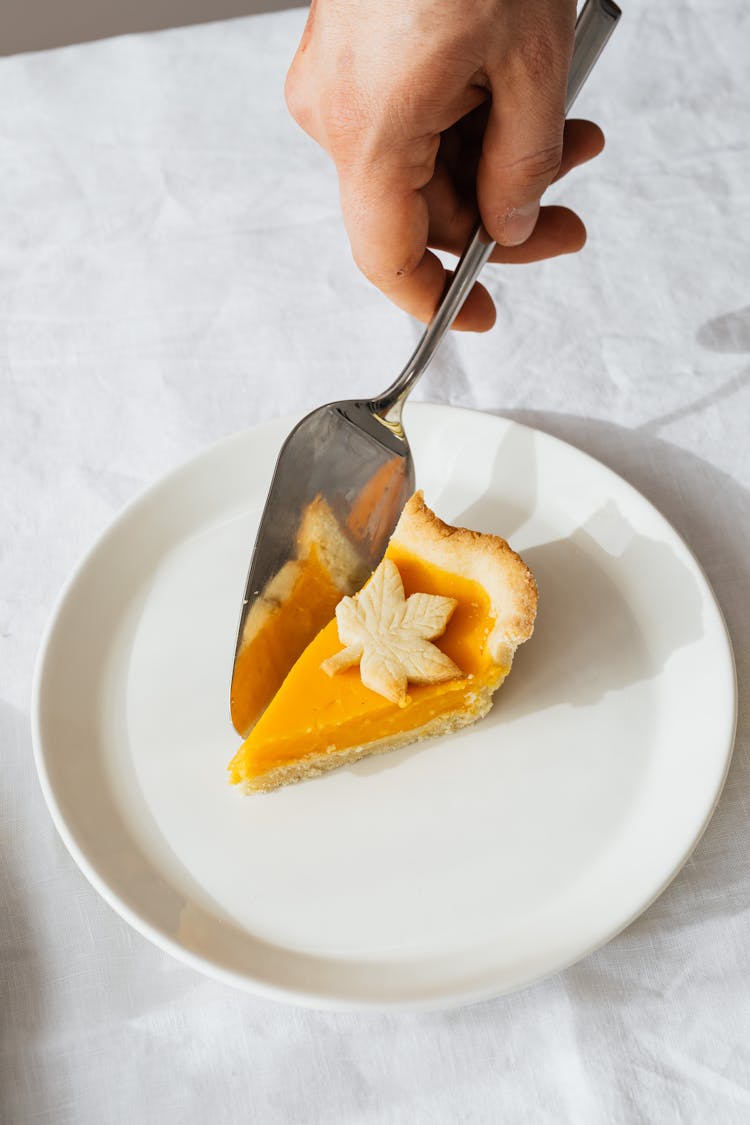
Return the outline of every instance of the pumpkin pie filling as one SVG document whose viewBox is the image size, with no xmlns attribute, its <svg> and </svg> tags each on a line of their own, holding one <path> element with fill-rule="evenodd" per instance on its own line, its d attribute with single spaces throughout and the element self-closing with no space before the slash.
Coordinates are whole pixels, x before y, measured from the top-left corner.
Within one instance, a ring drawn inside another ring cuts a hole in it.
<svg viewBox="0 0 750 1125">
<path fill-rule="evenodd" d="M 392 544 L 385 553 L 398 567 L 407 596 L 414 592 L 451 595 L 458 603 L 443 635 L 436 643 L 463 671 L 461 679 L 435 684 L 409 684 L 409 704 L 402 709 L 363 685 L 358 668 L 351 668 L 332 678 L 320 666 L 341 648 L 335 619 L 329 622 L 294 665 L 283 686 L 236 755 L 229 768 L 232 783 L 246 782 L 292 760 L 346 749 L 422 727 L 443 715 L 464 709 L 480 688 L 497 687 L 509 670 L 497 665 L 486 653 L 486 643 L 493 623 L 487 594 L 478 583 L 433 566 Z"/>
<path fill-rule="evenodd" d="M 454 599 L 455 605 L 443 631 L 432 643 L 455 664 L 457 676 L 436 682 L 409 682 L 407 705 L 398 705 L 364 684 L 359 666 L 348 667 L 333 674 L 322 666 L 341 654 L 342 644 L 338 619 L 330 620 L 300 655 L 280 688 L 229 765 L 230 781 L 247 789 L 269 789 L 316 774 L 374 752 L 380 752 L 424 738 L 451 731 L 475 721 L 490 709 L 493 694 L 510 670 L 515 648 L 531 634 L 536 607 L 536 588 L 533 577 L 517 555 L 500 538 L 450 527 L 435 517 L 417 493 L 409 502 L 385 555 L 397 568 L 406 598 L 414 594 Z"/>
</svg>

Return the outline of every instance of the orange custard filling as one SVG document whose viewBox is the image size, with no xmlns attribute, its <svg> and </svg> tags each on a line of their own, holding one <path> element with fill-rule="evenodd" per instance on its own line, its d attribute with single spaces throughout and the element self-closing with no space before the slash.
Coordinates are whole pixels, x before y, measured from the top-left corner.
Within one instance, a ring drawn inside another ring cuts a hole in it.
<svg viewBox="0 0 750 1125">
<path fill-rule="evenodd" d="M 330 620 L 294 664 L 284 683 L 235 756 L 229 767 L 231 783 L 243 783 L 293 761 L 347 749 L 421 728 L 438 717 L 466 709 L 480 688 L 496 688 L 510 669 L 497 664 L 487 652 L 487 640 L 494 624 L 486 591 L 478 582 L 439 568 L 392 542 L 385 555 L 398 566 L 406 596 L 416 592 L 449 596 L 458 603 L 444 632 L 434 643 L 454 661 L 464 674 L 458 679 L 436 684 L 408 684 L 409 703 L 401 708 L 363 685 L 358 666 L 331 677 L 321 669 L 322 662 L 341 650 L 336 620 Z M 274 645 L 281 645 L 288 654 L 291 642 L 285 638 L 286 620 L 274 617 L 269 622 L 268 652 L 275 652 Z M 341 596 L 337 590 L 333 602 L 326 602 L 325 616 L 328 620 Z M 253 692 L 270 690 L 271 677 L 265 675 L 261 689 L 253 686 Z M 258 670 L 257 649 L 253 654 L 253 669 Z"/>
<path fill-rule="evenodd" d="M 292 664 L 302 652 L 308 642 L 330 619 L 341 596 L 340 590 L 321 561 L 317 547 L 313 546 L 308 556 L 292 564 L 296 569 L 296 577 L 290 593 L 265 619 L 260 627 L 239 652 L 233 677 L 231 704 L 233 717 L 239 730 L 247 732 L 260 712 L 266 707 L 278 690 Z"/>
</svg>

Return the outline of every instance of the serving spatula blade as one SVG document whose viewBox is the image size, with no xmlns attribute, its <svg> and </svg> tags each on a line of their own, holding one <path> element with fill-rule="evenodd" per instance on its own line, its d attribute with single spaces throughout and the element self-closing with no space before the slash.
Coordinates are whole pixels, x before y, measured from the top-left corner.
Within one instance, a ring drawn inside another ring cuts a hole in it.
<svg viewBox="0 0 750 1125">
<path fill-rule="evenodd" d="M 344 401 L 327 404 L 306 416 L 290 433 L 280 452 L 266 503 L 262 514 L 247 579 L 235 651 L 230 702 L 233 723 L 240 734 L 246 734 L 241 686 L 237 681 L 239 653 L 247 639 L 245 630 L 251 610 L 286 564 L 297 557 L 299 530 L 311 505 L 323 503 L 356 556 L 357 566 L 351 568 L 349 585 L 341 587 L 341 594 L 351 593 L 379 563 L 405 502 L 415 489 L 414 469 L 408 443 L 402 427 L 388 424 L 374 411 L 372 402 Z"/>
</svg>

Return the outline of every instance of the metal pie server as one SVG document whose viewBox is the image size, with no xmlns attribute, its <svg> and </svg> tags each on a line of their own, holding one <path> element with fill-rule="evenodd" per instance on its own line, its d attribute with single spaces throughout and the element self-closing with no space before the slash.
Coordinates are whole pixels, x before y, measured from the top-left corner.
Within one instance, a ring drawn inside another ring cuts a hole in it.
<svg viewBox="0 0 750 1125">
<path fill-rule="evenodd" d="M 373 571 L 381 559 L 404 504 L 414 490 L 414 466 L 402 420 L 403 405 L 454 320 L 496 243 L 480 223 L 462 256 L 436 312 L 402 372 L 383 394 L 371 400 L 344 400 L 322 406 L 305 417 L 290 433 L 280 452 L 256 539 L 248 574 L 236 642 L 230 698 L 233 725 L 242 736 L 247 733 L 237 675 L 239 654 L 247 642 L 248 616 L 286 564 L 297 557 L 299 528 L 311 504 L 321 498 L 359 557 L 361 574 Z M 577 19 L 566 101 L 567 114 L 622 14 L 612 0 L 587 0 Z M 287 654 L 293 661 L 313 636 L 298 636 L 299 652 Z"/>
</svg>

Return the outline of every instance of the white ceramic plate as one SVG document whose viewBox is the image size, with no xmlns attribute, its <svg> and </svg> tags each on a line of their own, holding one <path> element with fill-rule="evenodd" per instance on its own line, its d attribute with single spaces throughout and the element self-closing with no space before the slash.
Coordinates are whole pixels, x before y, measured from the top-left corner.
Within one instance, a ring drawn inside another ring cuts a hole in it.
<svg viewBox="0 0 750 1125">
<path fill-rule="evenodd" d="M 227 784 L 225 768 L 238 743 L 230 723 L 227 698 L 236 622 L 248 559 L 278 449 L 292 422 L 287 419 L 254 429 L 215 446 L 152 487 L 125 510 L 94 547 L 62 592 L 38 660 L 33 712 L 37 767 L 53 818 L 74 859 L 106 900 L 141 933 L 190 964 L 239 987 L 318 1006 L 417 1008 L 463 1003 L 512 990 L 565 966 L 609 939 L 651 903 L 684 862 L 711 816 L 729 764 L 735 724 L 735 669 L 723 619 L 705 578 L 681 539 L 650 503 L 604 466 L 557 439 L 499 418 L 445 407 L 411 406 L 407 426 L 426 499 L 444 519 L 506 536 L 537 575 L 541 595 L 537 626 L 487 719 L 458 735 L 371 759 L 269 795 L 244 796 Z"/>
</svg>

